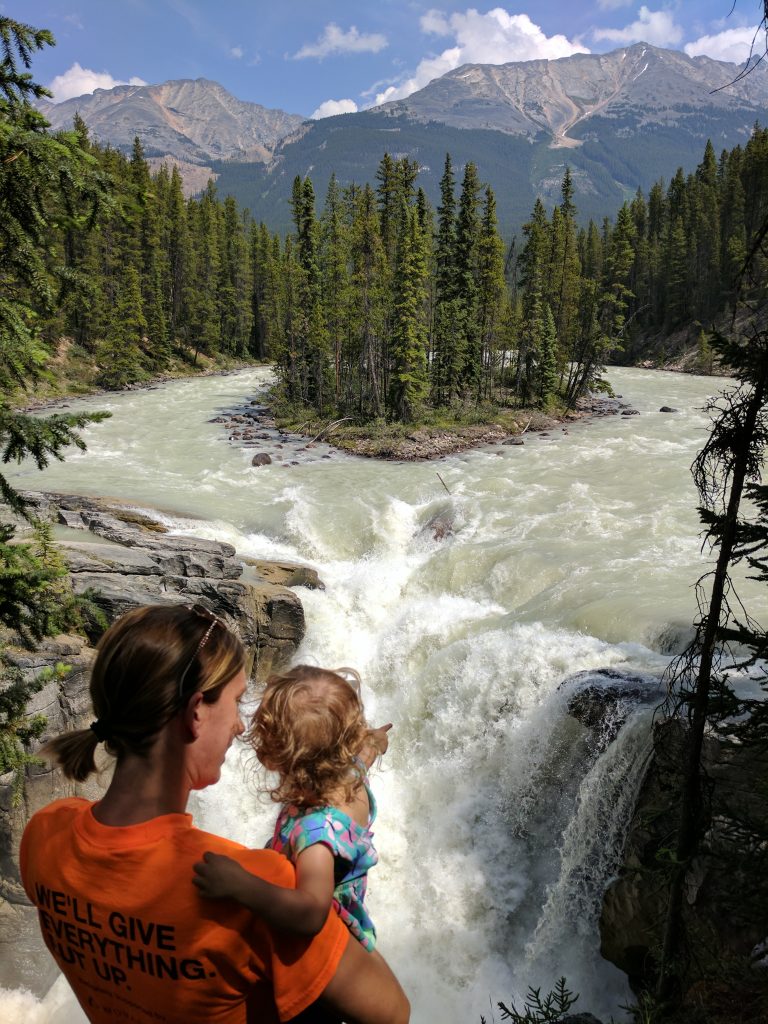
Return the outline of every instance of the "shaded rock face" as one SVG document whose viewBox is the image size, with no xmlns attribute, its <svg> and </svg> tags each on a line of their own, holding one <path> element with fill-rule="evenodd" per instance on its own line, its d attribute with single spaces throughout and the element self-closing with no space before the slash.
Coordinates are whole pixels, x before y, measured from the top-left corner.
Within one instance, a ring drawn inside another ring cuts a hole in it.
<svg viewBox="0 0 768 1024">
<path fill-rule="evenodd" d="M 711 803 L 702 850 L 691 864 L 684 881 L 683 920 L 691 954 L 683 984 L 689 990 L 716 973 L 720 965 L 730 958 L 747 959 L 768 933 L 768 874 L 766 870 L 765 837 L 768 833 L 768 755 L 711 735 L 704 740 L 703 764 L 711 789 Z M 622 870 L 605 895 L 600 923 L 602 955 L 626 972 L 636 989 L 653 982 L 654 955 L 660 947 L 668 888 L 658 868 L 678 819 L 679 778 L 686 754 L 687 728 L 676 719 L 658 723 L 654 731 L 654 750 L 627 837 Z"/>
<path fill-rule="evenodd" d="M 78 795 L 96 799 L 104 787 L 95 777 L 83 784 L 70 782 L 46 765 L 28 767 L 21 799 L 16 803 L 13 774 L 0 777 L 0 986 L 12 988 L 21 985 L 38 994 L 46 992 L 59 972 L 42 944 L 35 912 L 30 906 L 21 884 L 18 871 L 18 852 L 21 835 L 27 820 L 36 810 L 61 797 Z M 28 709 L 30 715 L 41 713 L 47 717 L 47 728 L 39 743 L 62 731 L 84 727 L 91 719 L 88 685 L 89 671 L 94 652 L 83 638 L 63 636 L 46 640 L 35 652 L 10 650 L 10 660 L 18 666 L 25 679 L 33 678 L 45 667 L 61 662 L 72 668 L 63 680 L 53 679 L 31 699 Z"/>
<path fill-rule="evenodd" d="M 305 633 L 302 603 L 289 586 L 324 587 L 315 570 L 306 566 L 250 560 L 246 570 L 231 545 L 194 538 L 170 536 L 150 517 L 95 499 L 51 494 L 26 496 L 54 520 L 83 533 L 83 539 L 57 543 L 69 566 L 73 588 L 78 595 L 88 591 L 109 622 L 133 608 L 150 603 L 191 603 L 202 601 L 229 623 L 253 655 L 253 676 L 261 680 L 292 657 Z M 0 776 L 0 986 L 14 988 L 21 985 L 39 996 L 46 992 L 59 972 L 41 940 L 36 911 L 31 907 L 20 883 L 17 854 L 24 826 L 32 813 L 54 800 L 78 794 L 96 800 L 109 781 L 109 771 L 80 785 L 68 781 L 57 771 L 44 764 L 28 767 L 21 798 L 15 800 L 13 775 Z M 82 637 L 63 636 L 46 640 L 35 652 L 12 648 L 8 653 L 25 678 L 37 677 L 41 669 L 61 663 L 71 667 L 64 679 L 54 678 L 29 702 L 28 714 L 44 713 L 48 726 L 35 749 L 57 733 L 87 727 L 92 717 L 88 688 L 90 667 L 96 652 Z M 96 626 L 90 641 L 98 639 Z"/>
</svg>

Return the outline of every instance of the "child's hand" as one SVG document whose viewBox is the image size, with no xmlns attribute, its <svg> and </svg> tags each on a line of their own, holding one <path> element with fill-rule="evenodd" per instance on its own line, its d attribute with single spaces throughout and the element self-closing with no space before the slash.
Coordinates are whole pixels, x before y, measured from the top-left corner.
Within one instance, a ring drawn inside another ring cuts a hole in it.
<svg viewBox="0 0 768 1024">
<path fill-rule="evenodd" d="M 193 883 L 204 897 L 212 899 L 227 898 L 237 899 L 244 875 L 247 879 L 248 874 L 236 861 L 229 857 L 208 851 L 203 854 L 203 860 L 194 864 L 195 877 Z"/>
<path fill-rule="evenodd" d="M 392 727 L 392 723 L 388 723 L 382 726 L 372 729 L 370 737 L 372 745 L 375 747 L 377 754 L 382 755 L 387 751 L 389 742 L 388 733 Z"/>
</svg>

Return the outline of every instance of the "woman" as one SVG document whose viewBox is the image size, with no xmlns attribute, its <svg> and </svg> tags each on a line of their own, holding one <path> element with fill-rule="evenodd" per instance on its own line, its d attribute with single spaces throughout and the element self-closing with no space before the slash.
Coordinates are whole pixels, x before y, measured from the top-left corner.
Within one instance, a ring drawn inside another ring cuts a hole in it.
<svg viewBox="0 0 768 1024">
<path fill-rule="evenodd" d="M 246 687 L 243 647 L 222 622 L 203 606 L 140 607 L 121 618 L 101 637 L 91 679 L 91 697 L 96 717 L 89 729 L 61 735 L 45 747 L 69 778 L 82 781 L 95 770 L 94 752 L 101 741 L 116 760 L 113 777 L 102 800 L 94 804 L 80 798 L 59 800 L 32 816 L 22 839 L 20 861 L 25 890 L 38 909 L 43 937 L 90 1020 L 99 1024 L 215 1021 L 224 1024 L 253 1024 L 292 1019 L 319 1000 L 319 1006 L 307 1014 L 365 1024 L 405 1024 L 409 1015 L 408 1002 L 384 960 L 367 955 L 331 911 L 321 931 L 311 940 L 269 929 L 263 921 L 230 901 L 212 902 L 201 899 L 191 882 L 193 865 L 206 849 L 229 855 L 248 870 L 273 883 L 293 888 L 295 872 L 287 860 L 271 851 L 251 851 L 195 828 L 185 811 L 190 792 L 216 783 L 229 745 L 244 729 L 238 706 Z"/>
</svg>

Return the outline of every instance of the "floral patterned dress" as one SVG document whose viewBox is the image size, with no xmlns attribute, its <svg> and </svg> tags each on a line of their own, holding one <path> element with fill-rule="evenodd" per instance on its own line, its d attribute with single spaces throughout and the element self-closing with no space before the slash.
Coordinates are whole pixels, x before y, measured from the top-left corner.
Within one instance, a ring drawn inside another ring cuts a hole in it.
<svg viewBox="0 0 768 1024">
<path fill-rule="evenodd" d="M 373 834 L 370 830 L 376 815 L 376 803 L 366 775 L 363 780 L 369 803 L 369 824 L 365 829 L 342 811 L 332 806 L 322 806 L 308 812 L 291 805 L 284 805 L 279 814 L 272 839 L 267 843 L 267 847 L 285 855 L 295 864 L 299 854 L 313 844 L 322 843 L 330 849 L 334 857 L 335 886 L 333 902 L 341 919 L 366 950 L 374 951 L 376 939 L 375 927 L 364 906 L 367 883 L 367 872 L 379 859 L 373 844 Z"/>
</svg>

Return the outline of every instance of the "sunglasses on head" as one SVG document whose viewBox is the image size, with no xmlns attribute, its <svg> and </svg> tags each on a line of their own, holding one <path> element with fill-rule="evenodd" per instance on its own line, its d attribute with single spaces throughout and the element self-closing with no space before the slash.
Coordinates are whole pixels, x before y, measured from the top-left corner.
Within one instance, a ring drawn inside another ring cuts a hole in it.
<svg viewBox="0 0 768 1024">
<path fill-rule="evenodd" d="M 218 625 L 226 628 L 225 624 L 216 615 L 203 605 L 199 604 L 194 604 L 187 609 L 206 621 L 208 625 L 199 642 L 192 656 L 179 677 L 178 693 L 178 697 L 181 698 L 183 693 L 184 682 L 192 666 L 209 640 L 214 629 Z"/>
</svg>

